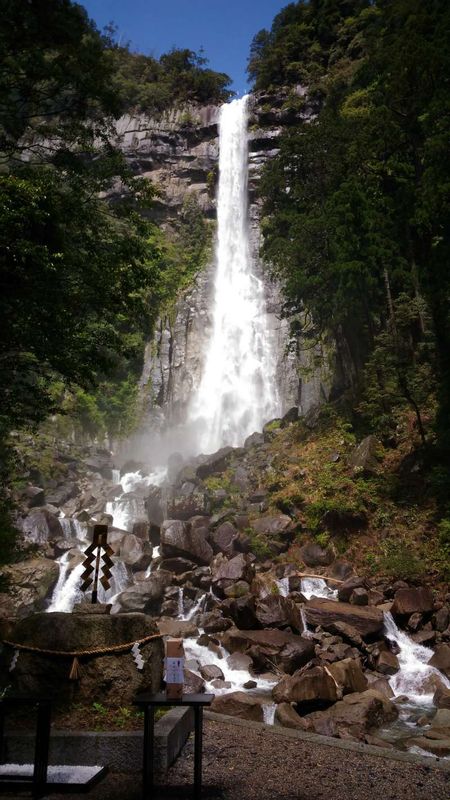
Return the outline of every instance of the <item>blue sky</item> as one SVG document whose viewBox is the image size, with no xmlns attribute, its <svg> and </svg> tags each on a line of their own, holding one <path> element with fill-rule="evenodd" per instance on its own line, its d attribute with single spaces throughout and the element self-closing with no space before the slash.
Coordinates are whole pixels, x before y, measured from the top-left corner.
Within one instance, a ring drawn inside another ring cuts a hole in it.
<svg viewBox="0 0 450 800">
<path fill-rule="evenodd" d="M 287 4 L 290 0 L 79 0 L 100 29 L 112 21 L 118 26 L 118 34 L 125 41 L 130 41 L 133 50 L 158 56 L 176 46 L 198 51 L 202 45 L 212 69 L 225 72 L 233 79 L 233 89 L 242 95 L 247 90 L 246 67 L 250 44 L 253 37 L 261 28 L 269 28 L 276 13 Z"/>
</svg>

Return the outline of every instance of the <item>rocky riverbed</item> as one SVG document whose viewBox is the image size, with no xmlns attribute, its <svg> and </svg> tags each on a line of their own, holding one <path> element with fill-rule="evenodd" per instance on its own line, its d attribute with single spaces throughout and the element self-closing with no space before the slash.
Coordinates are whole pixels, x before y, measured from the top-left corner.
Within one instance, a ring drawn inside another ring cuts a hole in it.
<svg viewBox="0 0 450 800">
<path fill-rule="evenodd" d="M 185 691 L 213 691 L 216 695 L 212 709 L 225 714 L 387 747 L 398 746 L 441 756 L 450 755 L 450 596 L 420 584 L 356 575 L 352 563 L 339 556 L 330 544 L 323 545 L 305 535 L 295 507 L 275 511 L 270 501 L 274 436 L 296 421 L 293 413 L 250 436 L 243 448 L 230 448 L 186 462 L 180 456 L 171 458 L 167 471 L 139 463 L 125 463 L 119 472 L 108 451 L 93 450 L 69 464 L 62 481 L 49 486 L 28 484 L 22 495 L 22 512 L 17 521 L 28 558 L 2 570 L 10 587 L 0 595 L 1 626 L 11 639 L 22 623 L 15 622 L 41 610 L 70 612 L 82 596 L 79 588 L 83 548 L 88 545 L 93 522 L 107 522 L 114 561 L 112 587 L 100 597 L 115 615 L 136 614 L 149 616 L 163 635 L 184 637 L 186 654 Z M 371 469 L 371 442 L 365 441 L 352 453 L 354 468 Z M 366 524 L 358 513 L 344 523 L 353 530 Z"/>
</svg>

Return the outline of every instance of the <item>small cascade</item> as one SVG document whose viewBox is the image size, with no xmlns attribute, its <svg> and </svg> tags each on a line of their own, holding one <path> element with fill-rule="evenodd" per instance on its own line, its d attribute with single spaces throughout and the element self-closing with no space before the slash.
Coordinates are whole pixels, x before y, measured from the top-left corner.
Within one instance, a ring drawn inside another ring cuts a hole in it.
<svg viewBox="0 0 450 800">
<path fill-rule="evenodd" d="M 269 704 L 262 704 L 263 714 L 263 720 L 265 724 L 270 725 L 274 725 L 275 719 L 276 705 L 274 702 Z"/>
<path fill-rule="evenodd" d="M 149 577 L 153 571 L 155 559 L 159 557 L 160 555 L 160 545 L 153 547 L 152 554 L 152 559 L 145 573 L 145 578 Z"/>
<path fill-rule="evenodd" d="M 303 626 L 302 635 L 305 638 L 312 638 L 313 635 L 311 631 L 309 631 L 305 613 L 304 608 L 303 606 L 300 606 L 300 613 L 302 625 Z"/>
<path fill-rule="evenodd" d="M 64 517 L 60 517 L 59 520 L 63 533 L 63 539 L 69 539 L 73 538 L 74 534 L 72 524 L 75 521 L 70 518 Z"/>
<path fill-rule="evenodd" d="M 328 587 L 325 580 L 320 578 L 301 578 L 301 592 L 308 601 L 312 596 L 321 597 L 328 599 L 337 599 L 337 590 L 333 590 Z"/>
<path fill-rule="evenodd" d="M 252 679 L 257 683 L 257 687 L 252 691 L 267 694 L 271 692 L 277 680 L 271 681 L 253 676 L 246 669 L 239 670 L 229 667 L 226 660 L 229 654 L 221 645 L 218 653 L 211 650 L 207 647 L 198 644 L 196 638 L 188 638 L 184 640 L 184 647 L 186 659 L 193 659 L 199 662 L 201 666 L 214 665 L 219 667 L 224 675 L 224 681 L 229 682 L 232 686 L 228 688 L 220 688 L 212 686 L 210 682 L 206 682 L 206 691 L 211 692 L 217 695 L 227 693 L 234 691 L 242 690 L 243 684 Z"/>
<path fill-rule="evenodd" d="M 160 467 L 148 475 L 143 476 L 140 471 L 127 473 L 121 477 L 119 482 L 123 491 L 122 495 L 106 503 L 106 507 L 105 512 L 113 517 L 113 527 L 126 531 L 131 532 L 135 521 L 146 516 L 145 505 L 145 490 L 152 485 L 159 486 L 164 481 L 168 469 Z"/>
<path fill-rule="evenodd" d="M 277 580 L 276 583 L 277 586 L 279 591 L 279 594 L 284 597 L 287 597 L 289 593 L 289 577 L 284 577 L 284 578 Z"/>
<path fill-rule="evenodd" d="M 190 621 L 202 608 L 206 602 L 207 594 L 202 594 L 198 600 L 194 604 L 186 613 L 184 607 L 184 593 L 183 589 L 179 586 L 178 595 L 178 619 L 185 621 Z"/>
<path fill-rule="evenodd" d="M 112 469 L 112 482 L 117 485 L 118 484 L 120 484 L 120 470 L 116 469 Z"/>
<path fill-rule="evenodd" d="M 178 617 L 180 620 L 184 619 L 184 591 L 182 587 L 178 587 Z"/>
<path fill-rule="evenodd" d="M 422 706 L 432 706 L 432 701 L 435 690 L 439 682 L 450 689 L 450 681 L 441 672 L 428 664 L 433 654 L 432 650 L 416 643 L 403 631 L 398 628 L 391 613 L 384 613 L 384 631 L 386 638 L 396 643 L 399 649 L 398 658 L 400 665 L 400 670 L 388 680 L 395 695 L 406 695 L 412 703 Z"/>
<path fill-rule="evenodd" d="M 69 565 L 70 557 L 69 553 L 65 553 L 59 561 L 60 567 L 60 572 L 58 580 L 53 592 L 50 604 L 47 610 L 49 612 L 71 612 L 75 603 L 82 599 L 82 594 L 80 589 L 81 581 L 81 576 L 84 568 L 82 563 L 78 564 L 75 568 L 71 570 Z"/>
</svg>

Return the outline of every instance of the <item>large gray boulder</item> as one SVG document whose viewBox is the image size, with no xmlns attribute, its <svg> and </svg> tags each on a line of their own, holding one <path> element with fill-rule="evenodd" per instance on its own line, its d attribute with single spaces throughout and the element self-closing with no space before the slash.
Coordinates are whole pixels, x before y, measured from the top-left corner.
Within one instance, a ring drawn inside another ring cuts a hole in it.
<svg viewBox="0 0 450 800">
<path fill-rule="evenodd" d="M 137 612 L 159 612 L 165 589 L 170 585 L 172 578 L 171 573 L 161 570 L 157 570 L 151 574 L 148 578 L 135 584 L 118 595 L 115 600 L 115 609 L 122 613 Z"/>
<path fill-rule="evenodd" d="M 273 699 L 277 703 L 285 702 L 290 703 L 292 702 L 300 705 L 307 705 L 321 703 L 334 703 L 340 698 L 341 694 L 336 682 L 328 670 L 323 667 L 317 666 L 307 670 L 301 674 L 295 674 L 291 676 L 284 676 L 272 690 Z"/>
<path fill-rule="evenodd" d="M 209 564 L 213 557 L 213 552 L 211 546 L 206 540 L 206 529 L 202 528 L 195 528 L 189 524 L 180 520 L 166 520 L 161 527 L 161 553 L 163 557 L 181 556 L 201 564 Z"/>
<path fill-rule="evenodd" d="M 36 611 L 44 608 L 46 599 L 50 596 L 59 576 L 59 565 L 54 561 L 43 558 L 35 558 L 7 566 L 2 569 L 3 575 L 9 591 L 0 593 L 0 618 L 22 618 Z"/>
<path fill-rule="evenodd" d="M 264 717 L 262 707 L 259 701 L 244 692 L 237 691 L 219 696 L 216 696 L 211 706 L 211 710 L 217 713 L 254 721 L 262 722 Z"/>
<path fill-rule="evenodd" d="M 369 435 L 362 440 L 352 453 L 349 459 L 349 466 L 357 473 L 361 472 L 367 475 L 373 475 L 377 473 L 378 461 L 377 452 L 380 448 L 380 444 L 374 435 Z"/>
<path fill-rule="evenodd" d="M 381 610 L 375 607 L 357 606 L 346 603 L 320 598 L 311 598 L 305 605 L 304 609 L 307 622 L 312 625 L 326 627 L 335 622 L 343 622 L 357 630 L 360 635 L 364 638 L 369 638 L 382 633 L 383 629 L 383 614 Z"/>
<path fill-rule="evenodd" d="M 138 691 L 156 692 L 160 689 L 164 653 L 162 640 L 157 638 L 139 647 L 144 660 L 144 669 L 139 671 L 130 652 L 120 653 L 106 653 L 98 657 L 79 657 L 79 680 L 69 680 L 73 657 L 57 657 L 21 651 L 15 669 L 9 674 L 8 669 L 13 650 L 6 647 L 0 659 L 0 672 L 5 682 L 12 684 L 13 690 L 26 694 L 49 696 L 56 701 L 71 702 L 86 702 L 101 701 L 105 706 L 129 705 Z M 136 641 L 158 632 L 154 620 L 143 614 L 110 615 L 106 614 L 69 614 L 57 612 L 35 614 L 19 622 L 10 633 L 11 641 L 43 649 L 63 652 L 74 651 L 96 650 Z"/>
<path fill-rule="evenodd" d="M 329 736 L 336 736 L 362 738 L 363 733 L 373 731 L 387 723 L 395 721 L 398 715 L 398 709 L 390 700 L 380 693 L 372 689 L 368 689 L 364 692 L 347 694 L 343 699 L 324 711 L 319 711 L 308 714 L 306 718 L 311 730 L 317 733 Z"/>
<path fill-rule="evenodd" d="M 25 540 L 38 544 L 44 544 L 50 539 L 58 539 L 63 537 L 63 530 L 60 521 L 56 516 L 46 509 L 33 509 L 24 517 L 17 519 L 17 527 L 21 530 Z"/>
</svg>

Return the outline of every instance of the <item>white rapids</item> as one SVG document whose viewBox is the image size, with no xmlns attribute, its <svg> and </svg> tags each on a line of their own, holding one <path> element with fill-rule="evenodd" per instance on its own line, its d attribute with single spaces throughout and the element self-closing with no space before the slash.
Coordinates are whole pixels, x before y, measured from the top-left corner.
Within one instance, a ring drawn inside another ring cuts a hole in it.
<svg viewBox="0 0 450 800">
<path fill-rule="evenodd" d="M 247 125 L 248 95 L 221 107 L 220 118 L 219 183 L 217 205 L 216 273 L 214 291 L 213 328 L 200 385 L 192 400 L 189 412 L 189 420 L 196 432 L 199 452 L 211 453 L 226 445 L 242 445 L 245 438 L 254 431 L 261 430 L 265 422 L 276 416 L 279 410 L 275 376 L 275 361 L 265 302 L 263 282 L 252 270 L 248 233 L 247 177 L 248 170 Z"/>
<path fill-rule="evenodd" d="M 400 670 L 390 678 L 389 682 L 395 696 L 406 695 L 410 702 L 422 706 L 433 706 L 433 697 L 438 681 L 450 689 L 450 682 L 445 675 L 428 663 L 433 655 L 432 650 L 414 642 L 407 634 L 399 629 L 394 620 L 391 613 L 385 613 L 384 617 L 385 637 L 396 643 L 399 649 L 398 656 Z"/>
</svg>

